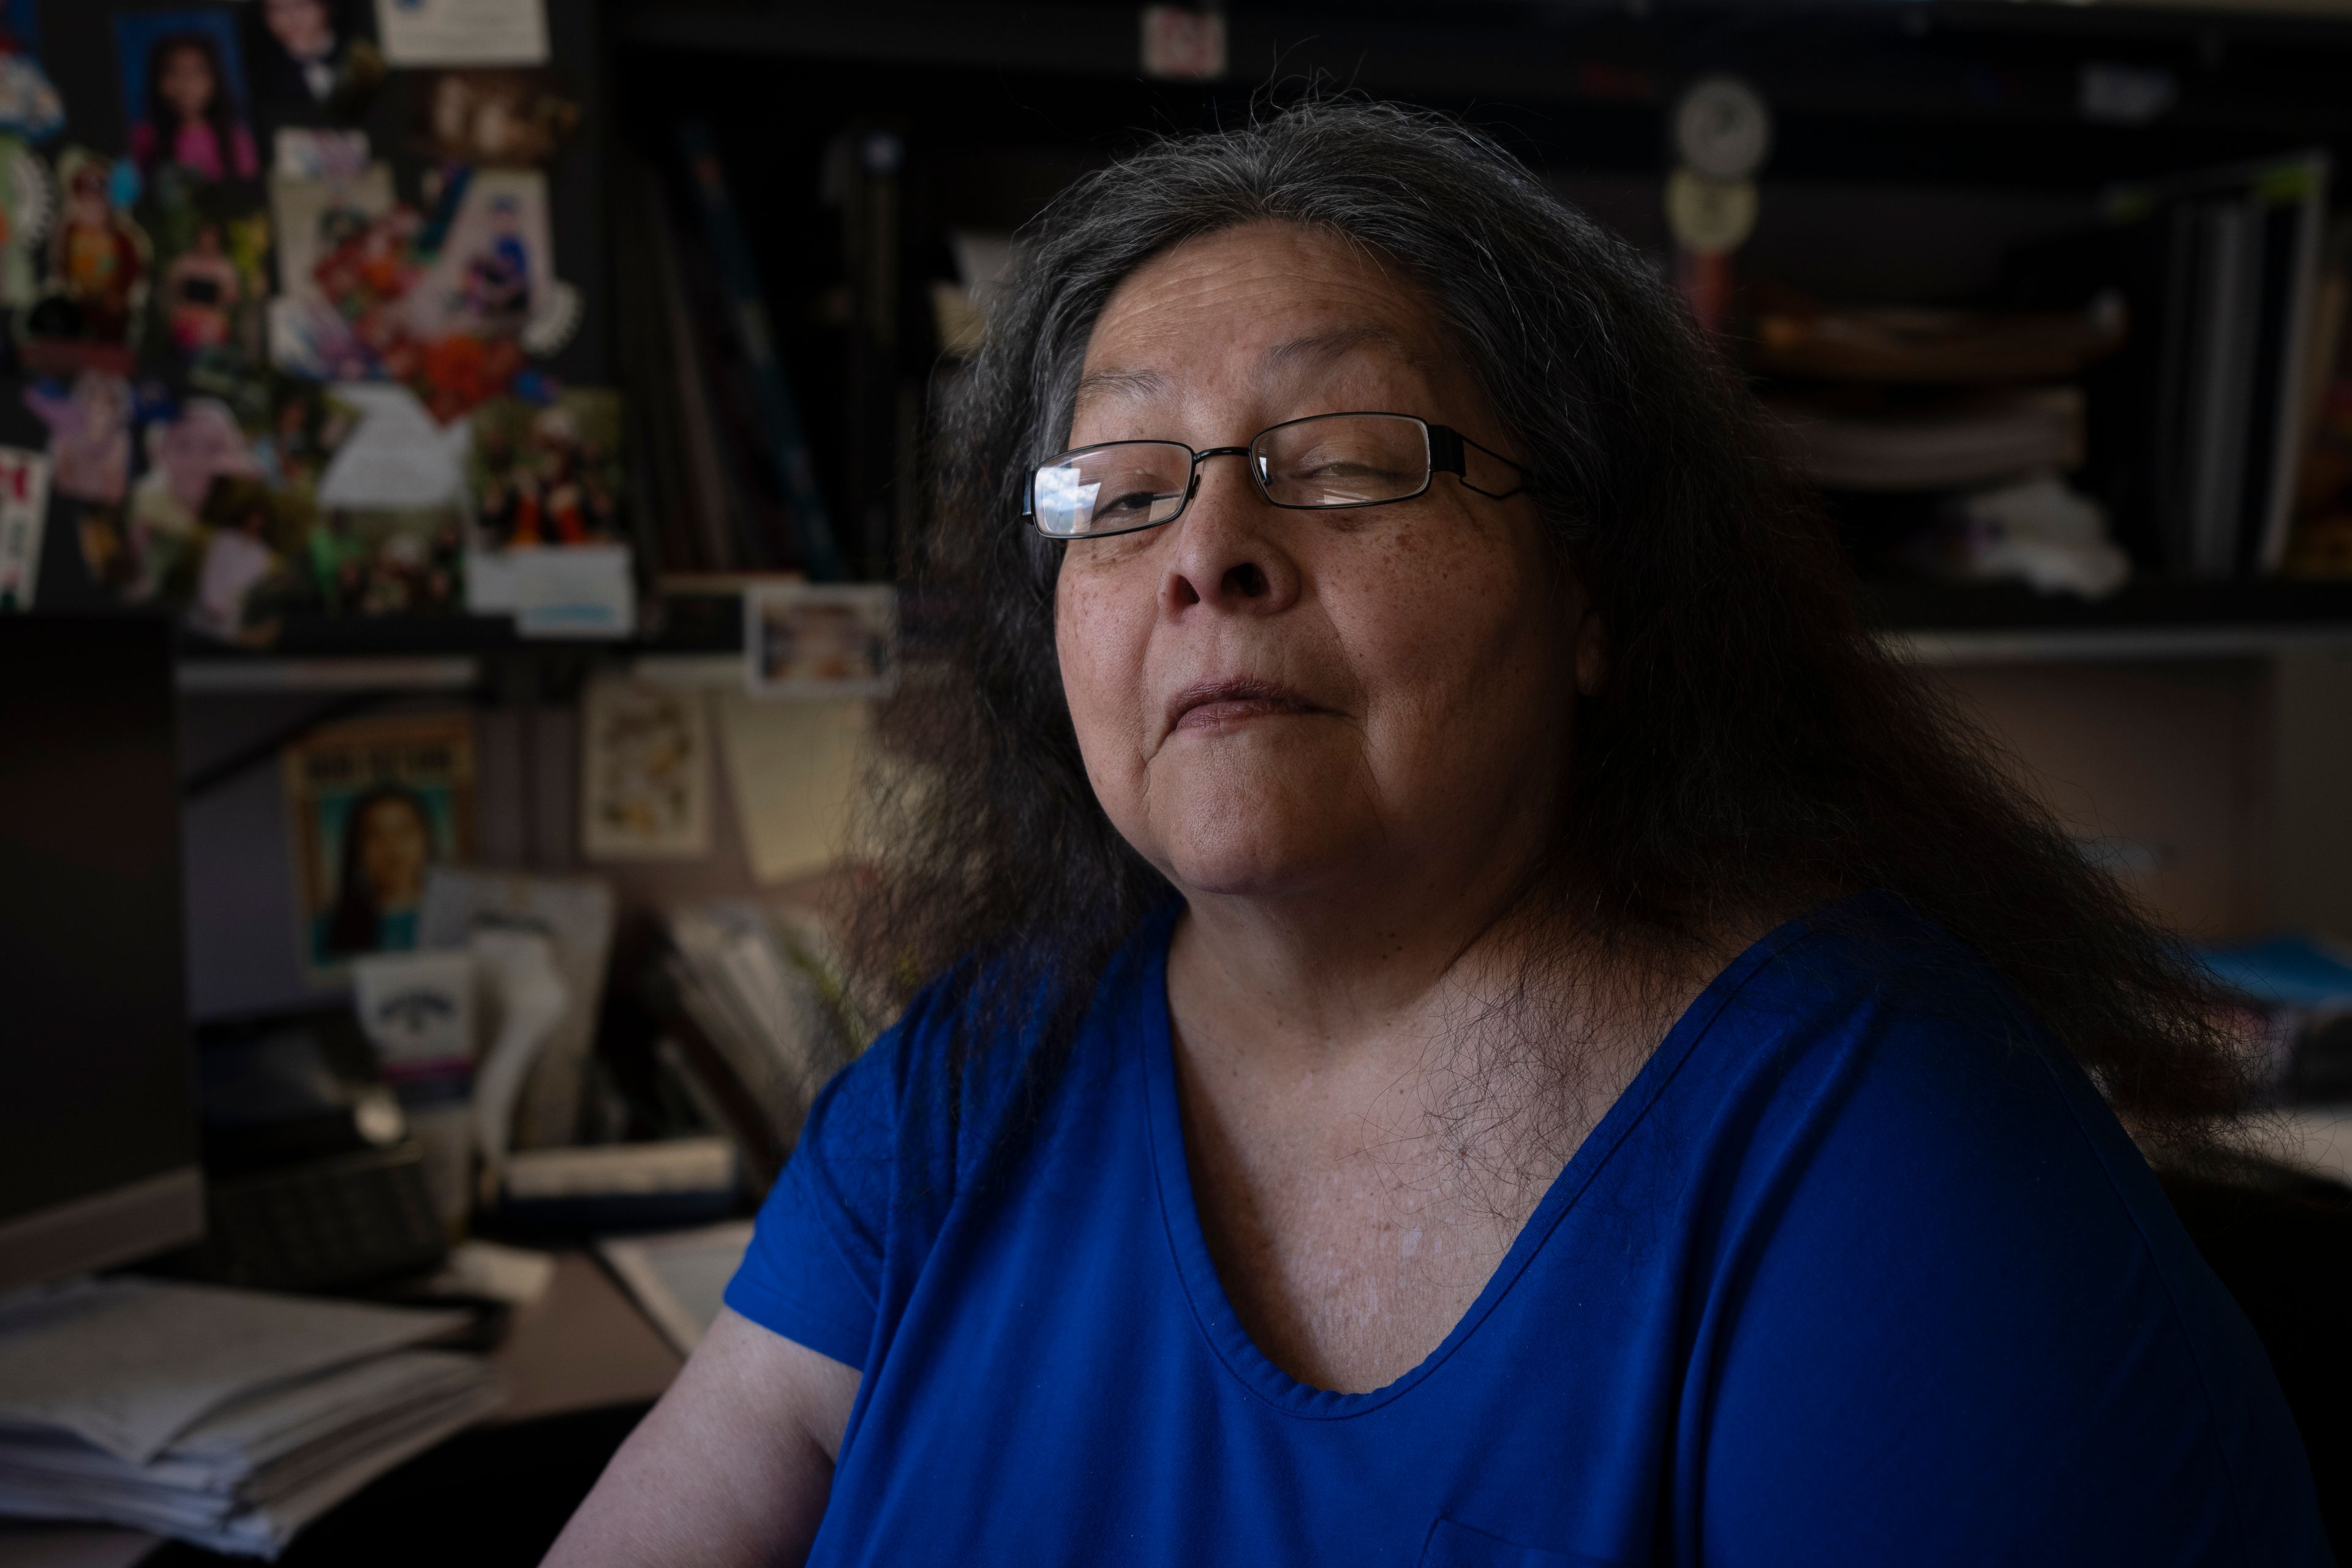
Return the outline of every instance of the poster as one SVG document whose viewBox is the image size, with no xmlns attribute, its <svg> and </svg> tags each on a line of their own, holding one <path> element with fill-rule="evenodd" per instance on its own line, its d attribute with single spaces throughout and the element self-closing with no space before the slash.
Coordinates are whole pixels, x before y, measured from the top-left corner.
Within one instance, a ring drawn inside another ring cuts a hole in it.
<svg viewBox="0 0 2352 1568">
<path fill-rule="evenodd" d="M 37 588 L 47 512 L 49 464 L 42 454 L 0 447 L 0 609 L 26 609 L 32 605 Z"/>
<path fill-rule="evenodd" d="M 696 689 L 604 679 L 592 682 L 583 692 L 582 724 L 582 852 L 589 860 L 698 858 L 710 853 L 711 736 L 705 695 Z"/>
<path fill-rule="evenodd" d="M 373 720 L 323 729 L 285 752 L 283 765 L 288 823 L 292 845 L 304 970 L 313 984 L 335 984 L 355 955 L 414 950 L 428 868 L 466 862 L 472 851 L 475 797 L 475 755 L 471 721 L 464 713 Z"/>
</svg>

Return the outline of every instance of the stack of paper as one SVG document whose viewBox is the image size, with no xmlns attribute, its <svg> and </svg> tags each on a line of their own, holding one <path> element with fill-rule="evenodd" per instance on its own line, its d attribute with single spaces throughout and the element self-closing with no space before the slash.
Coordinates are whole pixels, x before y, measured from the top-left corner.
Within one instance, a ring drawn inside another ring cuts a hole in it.
<svg viewBox="0 0 2352 1568">
<path fill-rule="evenodd" d="M 793 911 L 745 902 L 714 901 L 675 910 L 667 920 L 673 952 L 668 967 L 681 1004 L 767 1119 L 778 1148 L 790 1151 L 811 1100 L 825 1082 L 856 1054 L 864 1034 L 838 977 L 839 968 L 815 921 Z"/>
<path fill-rule="evenodd" d="M 2071 469 L 2080 465 L 2084 456 L 2084 407 L 2079 388 L 2062 386 L 1957 400 L 1944 405 L 1903 412 L 1855 415 L 1786 402 L 1775 406 L 1794 456 L 1811 478 L 1828 489 L 1869 491 L 1909 491 L 1990 483 L 2042 471 Z"/>
<path fill-rule="evenodd" d="M 413 1347 L 462 1326 L 463 1313 L 394 1309 L 129 1278 L 26 1292 L 0 1302 L 0 1514 L 113 1522 L 170 1534 L 220 1552 L 274 1558 L 302 1526 L 376 1477 L 494 1408 L 501 1397 L 494 1373 L 478 1358 Z"/>
</svg>

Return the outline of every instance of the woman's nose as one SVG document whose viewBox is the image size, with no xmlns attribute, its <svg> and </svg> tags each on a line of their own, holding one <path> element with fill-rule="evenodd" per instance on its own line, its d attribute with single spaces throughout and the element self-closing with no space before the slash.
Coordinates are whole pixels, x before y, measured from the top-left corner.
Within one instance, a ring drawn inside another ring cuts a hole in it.
<svg viewBox="0 0 2352 1568">
<path fill-rule="evenodd" d="M 1282 537 L 1285 513 L 1268 504 L 1247 476 L 1245 457 L 1213 458 L 1200 466 L 1197 491 L 1182 515 L 1171 526 L 1172 549 L 1161 593 L 1163 609 L 1178 616 L 1197 606 L 1231 613 L 1274 614 L 1289 606 L 1298 595 L 1302 574 Z"/>
</svg>

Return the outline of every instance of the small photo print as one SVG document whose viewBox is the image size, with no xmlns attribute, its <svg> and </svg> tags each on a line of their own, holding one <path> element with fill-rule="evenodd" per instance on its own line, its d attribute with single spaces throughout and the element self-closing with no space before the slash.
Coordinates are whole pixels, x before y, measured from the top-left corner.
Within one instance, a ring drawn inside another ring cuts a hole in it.
<svg viewBox="0 0 2352 1568">
<path fill-rule="evenodd" d="M 115 25 L 123 103 L 130 117 L 129 148 L 142 173 L 173 165 L 202 180 L 252 179 L 259 173 L 255 142 L 250 130 L 247 86 L 236 24 L 227 10 L 136 13 L 117 16 Z"/>
<path fill-rule="evenodd" d="M 623 493 L 621 408 L 618 394 L 609 389 L 573 388 L 544 406 L 505 396 L 482 403 L 472 412 L 468 477 L 473 494 L 478 548 L 488 549 L 609 542 L 618 537 Z"/>
<path fill-rule="evenodd" d="M 313 984 L 328 985 L 344 979 L 350 961 L 363 954 L 414 950 L 428 867 L 466 862 L 472 853 L 476 756 L 470 719 L 456 713 L 371 721 L 322 729 L 284 753 L 284 786 L 296 873 L 305 973 Z"/>
<path fill-rule="evenodd" d="M 755 586 L 746 593 L 747 686 L 753 696 L 827 700 L 885 697 L 896 689 L 898 676 L 898 607 L 896 589 L 887 584 L 817 584 L 788 582 Z"/>
<path fill-rule="evenodd" d="M 710 851 L 711 733 L 705 695 L 699 689 L 607 679 L 591 682 L 583 696 L 582 850 L 587 860 L 699 858 Z"/>
</svg>

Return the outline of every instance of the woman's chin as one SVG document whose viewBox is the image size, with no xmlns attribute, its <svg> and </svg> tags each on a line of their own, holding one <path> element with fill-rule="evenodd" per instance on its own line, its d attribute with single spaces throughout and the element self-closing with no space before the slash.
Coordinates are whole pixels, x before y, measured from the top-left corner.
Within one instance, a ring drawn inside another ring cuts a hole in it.
<svg viewBox="0 0 2352 1568">
<path fill-rule="evenodd" d="M 1259 821 L 1255 823 L 1223 822 L 1202 833 L 1180 835 L 1166 847 L 1166 870 L 1181 890 L 1212 897 L 1286 900 L 1310 896 L 1345 883 L 1349 867 L 1365 859 L 1370 847 L 1360 836 L 1332 831 L 1339 825 L 1330 822 L 1298 824 L 1296 831 L 1284 831 L 1285 825 Z"/>
</svg>

